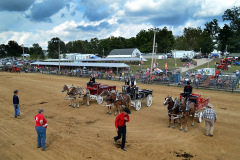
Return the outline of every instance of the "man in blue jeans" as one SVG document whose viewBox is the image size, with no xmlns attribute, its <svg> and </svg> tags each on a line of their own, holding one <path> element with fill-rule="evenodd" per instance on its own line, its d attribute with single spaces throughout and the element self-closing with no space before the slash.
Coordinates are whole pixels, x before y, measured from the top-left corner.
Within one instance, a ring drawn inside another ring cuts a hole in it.
<svg viewBox="0 0 240 160">
<path fill-rule="evenodd" d="M 44 109 L 39 109 L 38 113 L 35 117 L 36 125 L 35 124 L 35 129 L 37 132 L 37 148 L 41 148 L 42 146 L 42 149 L 40 150 L 45 151 L 46 147 L 45 145 L 46 135 L 46 131 L 47 125 L 48 125 L 46 120 L 43 115 L 44 113 Z"/>
<path fill-rule="evenodd" d="M 20 116 L 19 102 L 18 94 L 18 90 L 15 90 L 14 92 L 13 101 L 13 105 L 15 109 L 15 113 L 14 117 L 17 118 L 19 116 Z"/>
</svg>

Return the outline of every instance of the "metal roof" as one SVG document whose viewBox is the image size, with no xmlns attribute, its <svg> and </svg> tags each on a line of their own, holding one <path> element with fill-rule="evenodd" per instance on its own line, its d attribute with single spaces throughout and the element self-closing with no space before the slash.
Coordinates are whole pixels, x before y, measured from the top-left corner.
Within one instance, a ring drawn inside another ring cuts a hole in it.
<svg viewBox="0 0 240 160">
<path fill-rule="evenodd" d="M 138 48 L 130 48 L 128 49 L 114 49 L 108 54 L 111 55 L 132 55 L 133 51 Z"/>
<path fill-rule="evenodd" d="M 89 62 L 108 62 L 113 61 L 117 62 L 115 61 L 122 62 L 120 61 L 127 62 L 131 61 L 133 62 L 137 61 L 140 62 L 141 60 L 145 62 L 146 61 L 148 61 L 144 58 L 101 58 L 97 59 L 79 59 L 74 61 Z"/>
<path fill-rule="evenodd" d="M 60 66 L 66 66 L 81 67 L 97 67 L 112 68 L 125 68 L 129 67 L 129 66 L 123 63 L 70 63 L 62 62 L 61 61 Z M 48 66 L 57 66 L 60 64 L 57 62 L 33 62 L 35 63 L 31 63 L 31 65 L 35 65 Z"/>
<path fill-rule="evenodd" d="M 59 60 L 59 59 L 47 59 L 42 61 L 46 62 L 58 62 Z M 69 61 L 73 61 L 74 60 L 66 59 L 60 59 L 60 62 L 61 61 L 67 61 L 65 62 Z"/>
</svg>

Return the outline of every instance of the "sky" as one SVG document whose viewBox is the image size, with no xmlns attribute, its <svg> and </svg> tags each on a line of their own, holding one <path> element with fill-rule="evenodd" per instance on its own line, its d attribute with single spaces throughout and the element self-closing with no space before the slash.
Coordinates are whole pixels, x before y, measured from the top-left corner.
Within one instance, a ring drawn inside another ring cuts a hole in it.
<svg viewBox="0 0 240 160">
<path fill-rule="evenodd" d="M 34 43 L 39 43 L 42 48 L 47 49 L 47 42 L 51 40 L 54 37 L 58 37 L 66 43 L 70 41 L 79 40 L 89 40 L 95 37 L 101 39 L 113 36 L 117 37 L 119 36 L 127 38 L 134 37 L 140 30 L 152 28 L 162 28 L 166 26 L 170 30 L 172 30 L 175 36 L 182 35 L 184 27 L 199 27 L 204 28 L 204 24 L 218 18 L 220 27 L 226 22 L 221 21 L 225 10 L 233 8 L 235 6 L 240 6 L 240 0 L 0 0 L 0 44 L 7 44 L 9 40 L 14 40 L 20 45 L 24 44 L 24 46 L 29 47 Z"/>
</svg>

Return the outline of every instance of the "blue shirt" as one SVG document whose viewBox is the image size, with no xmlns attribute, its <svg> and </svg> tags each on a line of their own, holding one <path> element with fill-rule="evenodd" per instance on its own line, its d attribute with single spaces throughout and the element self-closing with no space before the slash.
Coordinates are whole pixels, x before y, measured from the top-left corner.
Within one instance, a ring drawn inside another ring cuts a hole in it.
<svg viewBox="0 0 240 160">
<path fill-rule="evenodd" d="M 13 100 L 13 104 L 19 104 L 19 99 L 17 95 L 15 94 L 14 93 Z"/>
</svg>

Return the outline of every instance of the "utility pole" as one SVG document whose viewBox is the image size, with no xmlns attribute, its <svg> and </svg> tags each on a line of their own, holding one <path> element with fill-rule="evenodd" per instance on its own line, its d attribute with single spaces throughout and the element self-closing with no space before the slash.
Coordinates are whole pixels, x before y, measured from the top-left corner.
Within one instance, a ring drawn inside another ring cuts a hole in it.
<svg viewBox="0 0 240 160">
<path fill-rule="evenodd" d="M 176 50 L 174 48 L 175 60 L 175 68 L 177 66 L 176 61 Z"/>
<path fill-rule="evenodd" d="M 22 44 L 23 50 L 23 56 L 22 54 L 23 58 L 23 67 L 24 65 L 24 44 Z"/>
<path fill-rule="evenodd" d="M 225 57 L 226 59 L 227 53 L 227 49 L 228 45 L 226 45 L 226 48 Z"/>
<path fill-rule="evenodd" d="M 156 30 L 153 30 L 154 32 L 153 47 L 152 56 L 151 68 L 150 75 L 150 79 L 152 82 L 152 76 L 153 62 L 153 57 L 155 44 Z"/>
<path fill-rule="evenodd" d="M 155 64 L 156 62 L 156 58 L 157 48 L 157 44 L 156 42 L 155 49 Z"/>
<path fill-rule="evenodd" d="M 59 58 L 59 68 L 58 75 L 60 75 L 60 40 L 58 40 L 58 46 Z"/>
</svg>

